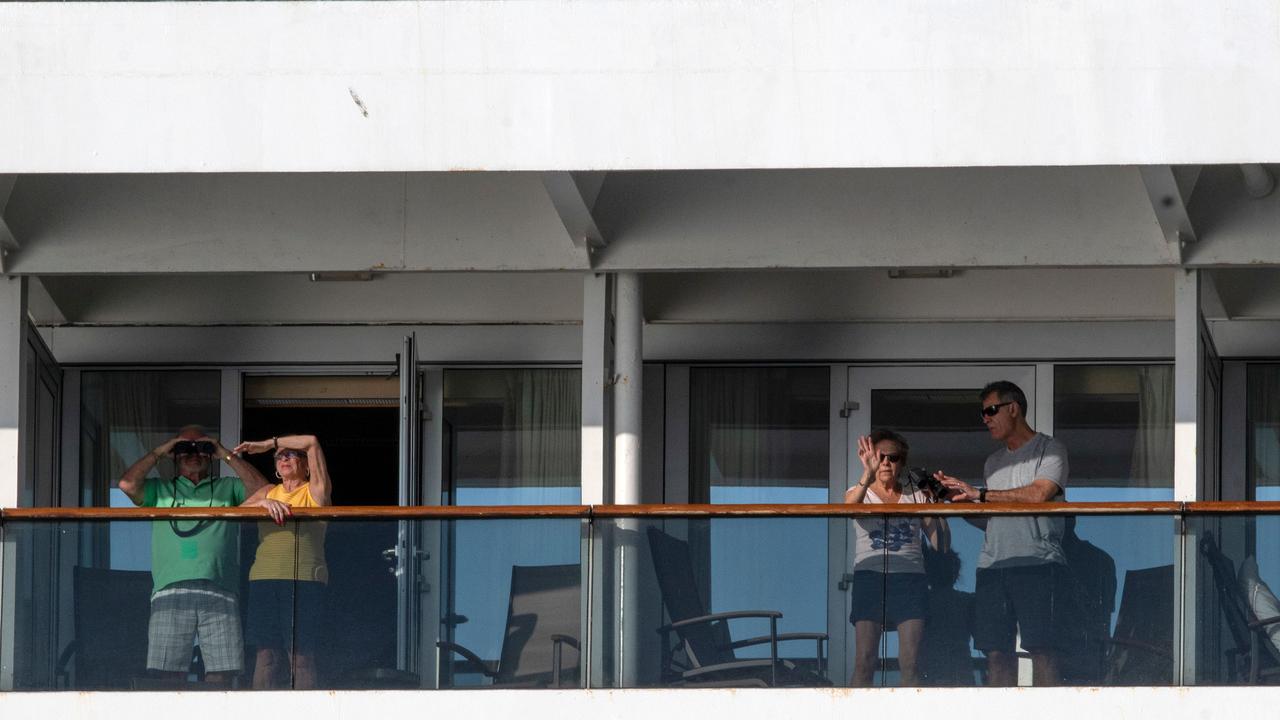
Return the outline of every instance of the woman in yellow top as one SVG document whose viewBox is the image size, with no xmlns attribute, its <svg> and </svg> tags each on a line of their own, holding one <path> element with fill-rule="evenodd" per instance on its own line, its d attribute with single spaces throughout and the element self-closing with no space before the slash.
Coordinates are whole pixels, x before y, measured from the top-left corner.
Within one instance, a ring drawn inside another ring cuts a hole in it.
<svg viewBox="0 0 1280 720">
<path fill-rule="evenodd" d="M 331 505 L 331 483 L 323 451 L 315 436 L 295 435 L 241 443 L 234 452 L 254 454 L 273 451 L 278 484 L 268 484 L 241 504 L 265 508 L 275 524 L 260 523 L 258 549 L 249 576 L 249 611 L 246 629 L 246 642 L 257 647 L 253 685 L 258 689 L 278 687 L 286 649 L 290 657 L 294 689 L 308 689 L 316 687 L 315 651 L 323 618 L 323 589 L 329 577 L 324 555 L 325 523 L 318 521 L 297 522 L 292 528 L 284 525 L 293 507 L 321 507 Z"/>
</svg>

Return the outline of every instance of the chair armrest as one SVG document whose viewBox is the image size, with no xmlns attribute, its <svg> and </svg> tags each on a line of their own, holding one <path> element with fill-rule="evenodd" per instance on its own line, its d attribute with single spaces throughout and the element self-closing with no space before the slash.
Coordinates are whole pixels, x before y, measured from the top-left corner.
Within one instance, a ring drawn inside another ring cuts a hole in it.
<svg viewBox="0 0 1280 720">
<path fill-rule="evenodd" d="M 683 679 L 690 680 L 706 675 L 729 671 L 757 668 L 768 668 L 773 664 L 771 660 L 766 658 L 739 660 L 704 666 L 685 671 L 681 674 Z"/>
<path fill-rule="evenodd" d="M 824 633 L 785 633 L 777 635 L 776 640 L 780 642 L 792 640 L 802 640 L 827 641 L 830 637 Z M 771 641 L 772 637 L 765 635 L 736 641 L 732 642 L 729 647 L 735 649 L 766 643 Z"/>
<path fill-rule="evenodd" d="M 551 635 L 551 640 L 553 644 L 552 655 L 552 677 L 553 687 L 557 688 L 562 687 L 562 669 L 563 663 L 562 656 L 563 654 L 562 647 L 567 644 L 580 652 L 579 643 L 575 638 L 567 635 L 557 633 Z"/>
<path fill-rule="evenodd" d="M 1255 630 L 1260 629 L 1275 623 L 1280 622 L 1280 616 L 1277 616 L 1269 618 L 1256 620 L 1248 623 L 1247 627 L 1251 630 Z"/>
<path fill-rule="evenodd" d="M 1172 656 L 1169 650 L 1158 645 L 1137 640 L 1125 638 L 1113 638 L 1107 641 L 1109 645 L 1137 649 L 1149 652 L 1160 657 L 1171 659 Z"/>
<path fill-rule="evenodd" d="M 476 666 L 478 670 L 488 677 L 496 679 L 497 675 L 496 671 L 489 668 L 481 658 L 473 652 L 461 645 L 448 641 L 437 641 L 436 646 L 443 650 L 456 653 L 460 655 L 469 662 Z"/>
<path fill-rule="evenodd" d="M 75 653 L 79 650 L 80 644 L 80 639 L 73 639 L 64 649 L 60 654 L 56 661 L 55 676 L 60 677 L 69 682 L 69 677 L 68 664 Z"/>
<path fill-rule="evenodd" d="M 660 634 L 676 629 L 688 626 L 707 623 L 720 620 L 726 620 L 742 618 L 763 618 L 778 619 L 783 616 L 781 612 L 772 610 L 744 610 L 715 613 L 689 618 L 675 622 L 657 629 Z"/>
<path fill-rule="evenodd" d="M 576 649 L 580 649 L 577 639 L 571 636 L 560 634 L 552 634 L 550 637 L 553 643 L 559 644 L 561 643 L 566 644 Z"/>
</svg>

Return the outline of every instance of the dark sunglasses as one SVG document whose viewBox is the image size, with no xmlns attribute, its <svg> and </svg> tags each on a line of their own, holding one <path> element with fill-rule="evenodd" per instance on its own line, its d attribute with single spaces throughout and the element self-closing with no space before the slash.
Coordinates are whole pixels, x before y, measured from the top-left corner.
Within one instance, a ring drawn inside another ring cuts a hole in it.
<svg viewBox="0 0 1280 720">
<path fill-rule="evenodd" d="M 282 459 L 291 457 L 297 459 L 301 459 L 305 457 L 305 453 L 301 451 L 290 449 L 286 450 L 282 450 L 275 455 L 275 460 L 278 461 Z"/>
<path fill-rule="evenodd" d="M 1010 402 L 1004 402 L 990 405 L 985 407 L 981 410 L 981 414 L 986 417 L 994 417 L 1002 407 L 1013 404 L 1011 400 Z"/>
<path fill-rule="evenodd" d="M 890 454 L 888 453 L 881 453 L 882 460 L 896 464 L 901 464 L 905 459 L 904 455 L 899 453 Z"/>
<path fill-rule="evenodd" d="M 172 454 L 176 456 L 181 455 L 201 455 L 212 456 L 215 451 L 215 447 L 213 443 L 208 441 L 180 441 L 173 446 Z"/>
</svg>

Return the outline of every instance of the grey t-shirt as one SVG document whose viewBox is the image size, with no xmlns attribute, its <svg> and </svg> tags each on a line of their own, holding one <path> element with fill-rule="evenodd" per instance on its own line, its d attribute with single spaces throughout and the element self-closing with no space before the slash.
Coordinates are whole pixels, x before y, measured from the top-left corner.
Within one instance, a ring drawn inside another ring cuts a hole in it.
<svg viewBox="0 0 1280 720">
<path fill-rule="evenodd" d="M 984 544 L 977 563 L 978 568 L 1010 567 L 1053 563 L 1066 564 L 1061 544 L 1065 523 L 1061 516 L 998 516 L 988 518 Z M 1034 438 L 1016 450 L 999 449 L 987 458 L 984 470 L 988 490 L 1009 490 L 1031 485 L 1035 479 L 1048 479 L 1057 484 L 1060 490 L 1050 501 L 1064 502 L 1068 475 L 1067 451 L 1062 443 L 1042 433 L 1037 433 Z"/>
</svg>

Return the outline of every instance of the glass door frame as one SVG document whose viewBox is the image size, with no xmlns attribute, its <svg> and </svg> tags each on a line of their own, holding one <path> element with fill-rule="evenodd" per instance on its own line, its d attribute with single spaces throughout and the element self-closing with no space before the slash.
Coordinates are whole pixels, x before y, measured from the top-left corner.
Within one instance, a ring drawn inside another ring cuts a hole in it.
<svg viewBox="0 0 1280 720">
<path fill-rule="evenodd" d="M 1023 363 L 1002 364 L 936 364 L 846 365 L 839 368 L 844 380 L 845 396 L 833 402 L 833 470 L 835 464 L 835 446 L 839 435 L 844 471 L 839 474 L 833 471 L 830 502 L 842 503 L 845 490 L 857 481 L 861 466 L 852 456 L 858 437 L 871 431 L 871 393 L 873 389 L 918 390 L 980 389 L 993 380 L 1011 380 L 1020 386 L 1027 395 L 1029 416 L 1038 431 L 1052 434 L 1052 363 Z M 847 680 L 852 669 L 854 648 L 852 627 L 849 622 L 851 594 L 840 587 L 842 579 L 852 566 L 853 523 L 833 523 L 829 532 L 831 566 L 830 570 L 828 627 L 831 634 L 829 656 L 832 679 L 841 684 Z M 837 432 L 837 421 L 843 422 L 844 433 Z M 974 409 L 977 416 L 979 399 L 975 396 Z M 833 395 L 836 386 L 833 367 Z"/>
</svg>

